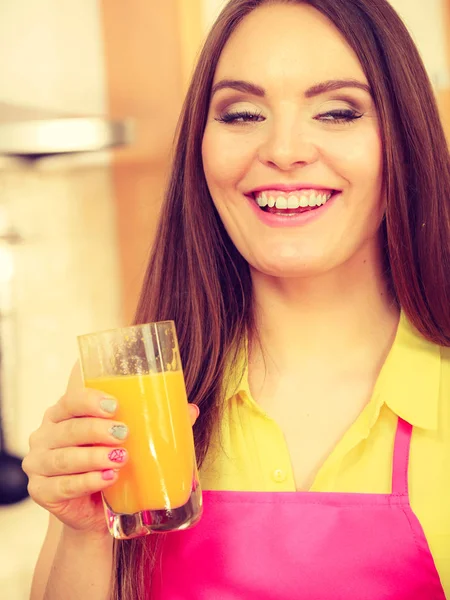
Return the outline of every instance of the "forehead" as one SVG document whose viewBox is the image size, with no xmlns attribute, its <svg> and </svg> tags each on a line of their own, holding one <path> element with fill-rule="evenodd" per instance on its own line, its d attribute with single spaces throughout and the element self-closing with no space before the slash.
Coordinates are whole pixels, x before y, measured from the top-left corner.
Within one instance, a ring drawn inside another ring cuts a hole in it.
<svg viewBox="0 0 450 600">
<path fill-rule="evenodd" d="M 297 82 L 306 84 L 323 80 L 351 76 L 367 82 L 363 69 L 355 53 L 337 28 L 320 12 L 307 4 L 267 4 L 256 9 L 244 18 L 230 37 L 223 50 L 216 69 L 215 82 L 224 78 L 246 79 L 259 83 L 265 82 L 270 87 L 271 80 L 278 87 L 283 80 L 287 83 Z"/>
</svg>

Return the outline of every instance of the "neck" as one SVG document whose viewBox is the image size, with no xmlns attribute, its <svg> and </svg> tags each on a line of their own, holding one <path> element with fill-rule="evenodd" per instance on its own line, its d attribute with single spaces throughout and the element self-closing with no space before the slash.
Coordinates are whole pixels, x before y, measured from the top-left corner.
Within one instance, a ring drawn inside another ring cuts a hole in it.
<svg viewBox="0 0 450 600">
<path fill-rule="evenodd" d="M 387 284 L 382 272 L 382 261 L 379 252 L 366 250 L 355 256 L 347 263 L 332 271 L 310 278 L 278 278 L 267 276 L 260 272 L 252 272 L 252 276 L 258 335 L 250 335 L 250 361 L 257 360 L 263 355 L 281 371 L 293 370 L 320 362 L 329 369 L 344 367 L 354 361 L 358 364 L 383 361 L 392 343 L 398 322 L 399 310 L 389 293 Z"/>
</svg>

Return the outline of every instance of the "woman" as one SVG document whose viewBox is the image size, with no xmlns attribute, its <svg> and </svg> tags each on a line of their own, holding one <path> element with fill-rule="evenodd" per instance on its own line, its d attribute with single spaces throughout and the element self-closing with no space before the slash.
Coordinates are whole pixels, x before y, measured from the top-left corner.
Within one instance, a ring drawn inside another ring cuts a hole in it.
<svg viewBox="0 0 450 600">
<path fill-rule="evenodd" d="M 153 537 L 115 544 L 114 556 L 97 495 L 120 476 L 107 452 L 126 434 L 126 424 L 114 423 L 115 400 L 83 388 L 76 368 L 64 397 L 48 411 L 39 430 L 32 435 L 25 465 L 33 498 L 53 514 L 35 576 L 32 599 L 146 598 L 183 599 L 383 599 L 450 598 L 450 404 L 450 160 L 429 79 L 407 30 L 386 0 L 319 0 L 276 2 L 233 0 L 225 8 L 206 42 L 183 110 L 173 171 L 137 315 L 137 322 L 173 318 L 177 323 L 190 401 L 195 434 L 206 508 L 201 523 L 191 530 L 166 536 L 162 548 L 153 546 Z"/>
</svg>

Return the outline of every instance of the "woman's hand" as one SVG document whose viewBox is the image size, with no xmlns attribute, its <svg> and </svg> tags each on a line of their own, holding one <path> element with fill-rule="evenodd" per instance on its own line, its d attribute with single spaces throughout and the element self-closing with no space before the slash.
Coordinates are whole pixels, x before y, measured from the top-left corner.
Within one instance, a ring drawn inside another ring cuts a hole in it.
<svg viewBox="0 0 450 600">
<path fill-rule="evenodd" d="M 117 401 L 108 395 L 96 390 L 84 388 L 79 365 L 75 365 L 65 395 L 53 406 L 46 411 L 41 425 L 30 437 L 30 450 L 23 462 L 23 468 L 29 478 L 29 493 L 33 500 L 54 515 L 64 524 L 74 529 L 102 535 L 108 533 L 100 493 L 115 483 L 120 476 L 120 469 L 128 460 L 126 452 L 121 446 L 128 434 L 126 424 L 113 420 L 117 407 Z M 191 422 L 194 423 L 198 415 L 198 408 L 189 404 Z"/>
</svg>

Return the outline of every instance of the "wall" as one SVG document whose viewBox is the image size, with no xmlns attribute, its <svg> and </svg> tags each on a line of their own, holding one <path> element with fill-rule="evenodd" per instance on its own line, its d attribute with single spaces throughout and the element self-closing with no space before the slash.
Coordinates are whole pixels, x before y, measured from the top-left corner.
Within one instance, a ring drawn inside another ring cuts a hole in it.
<svg viewBox="0 0 450 600">
<path fill-rule="evenodd" d="M 12 321 L 13 327 L 2 331 L 16 331 L 15 340 L 7 335 L 3 336 L 6 381 L 4 403 L 8 449 L 22 456 L 28 449 L 28 436 L 40 424 L 45 408 L 56 401 L 64 391 L 68 373 L 76 357 L 76 335 L 90 331 L 116 326 L 120 312 L 115 224 L 109 172 L 103 168 L 85 168 L 78 171 L 36 172 L 10 169 L 0 173 L 0 208 L 6 208 L 10 219 L 24 240 L 21 244 L 13 247 L 16 304 L 10 317 L 4 317 L 5 322 Z M 45 531 L 48 516 L 28 500 L 12 508 L 0 508 L 0 597 L 9 600 L 26 600 L 25 589 L 29 584 L 32 570 Z M 26 530 L 27 550 L 23 552 L 23 534 Z"/>
<path fill-rule="evenodd" d="M 106 96 L 102 41 L 100 25 L 101 18 L 99 1 L 93 0 L 1 0 L 0 8 L 0 101 L 71 114 L 104 114 Z"/>
<path fill-rule="evenodd" d="M 76 357 L 77 350 L 75 337 L 82 333 L 116 325 L 119 319 L 120 303 L 114 208 L 109 170 L 103 167 L 85 167 L 75 170 L 38 171 L 34 170 L 8 170 L 0 173 L 1 206 L 24 242 L 12 247 L 15 269 L 14 286 L 16 302 L 12 309 L 16 324 L 17 368 L 11 380 L 10 394 L 5 395 L 10 447 L 20 454 L 27 452 L 29 432 L 40 424 L 45 407 L 57 400 L 64 390 L 68 373 Z M 13 342 L 7 338 L 4 342 L 6 355 Z"/>
<path fill-rule="evenodd" d="M 427 0 L 426 6 L 421 0 L 391 0 L 392 5 L 400 15 L 407 26 L 418 47 L 433 83 L 439 89 L 450 86 L 450 66 L 446 50 L 448 31 L 445 19 L 445 11 L 447 0 Z"/>
<path fill-rule="evenodd" d="M 128 115 L 134 118 L 137 140 L 132 148 L 114 153 L 112 168 L 116 203 L 123 292 L 124 318 L 126 322 L 132 321 L 150 248 L 155 234 L 155 229 L 166 184 L 174 133 L 195 51 L 195 43 L 201 31 L 197 24 L 197 8 L 201 5 L 195 0 L 164 0 L 129 0 L 126 4 L 119 0 L 102 0 L 103 29 L 110 115 L 114 117 Z"/>
<path fill-rule="evenodd" d="M 205 33 L 207 33 L 216 19 L 222 9 L 226 5 L 227 0 L 202 0 L 202 17 L 203 29 Z"/>
<path fill-rule="evenodd" d="M 0 160 L 0 230 L 8 221 L 23 238 L 23 243 L 12 248 L 16 302 L 10 315 L 2 315 L 0 326 L 5 371 L 3 393 L 8 448 L 21 456 L 27 451 L 29 433 L 40 424 L 45 408 L 57 401 L 64 391 L 69 371 L 76 358 L 76 335 L 117 325 L 121 318 L 119 267 L 117 246 L 116 213 L 110 168 L 107 161 L 97 162 L 91 157 L 76 167 L 72 162 L 49 162 L 39 170 L 19 167 L 15 162 Z M 106 92 L 102 34 L 99 3 L 94 0 L 1 0 L 0 5 L 0 120 L 40 113 L 78 115 L 103 115 L 106 111 Z M 0 507 L 0 600 L 27 600 L 33 568 L 46 530 L 47 513 L 28 500 L 12 507 Z M 28 111 L 4 110 L 5 104 L 29 107 Z M 0 241 L 0 254 L 5 265 L 6 246 Z"/>
<path fill-rule="evenodd" d="M 438 100 L 441 112 L 442 120 L 447 134 L 447 138 L 450 145 L 450 82 L 446 81 L 444 85 L 442 85 L 438 91 Z M 444 15 L 443 22 L 443 27 L 446 34 L 445 45 L 447 64 L 450 65 L 450 0 L 445 0 L 443 11 Z M 446 72 L 450 74 L 450 67 Z"/>
<path fill-rule="evenodd" d="M 450 26 L 449 16 L 450 6 L 449 0 L 428 0 L 426 4 L 419 0 L 391 0 L 392 4 L 404 21 L 417 45 L 435 89 L 436 97 L 440 111 L 442 121 L 450 143 Z"/>
<path fill-rule="evenodd" d="M 48 161 L 39 169 L 3 168 L 0 172 L 0 203 L 12 224 L 24 238 L 24 243 L 14 248 L 16 272 L 19 370 L 29 376 L 21 376 L 18 386 L 19 404 L 28 403 L 19 410 L 26 417 L 10 436 L 13 444 L 22 454 L 26 449 L 29 429 L 37 425 L 46 405 L 54 402 L 63 390 L 69 369 L 76 356 L 74 334 L 117 322 L 120 317 L 120 289 L 117 264 L 115 206 L 109 166 L 92 156 L 74 168 L 74 161 Z M 4 105 L 29 107 L 30 114 L 37 111 L 57 115 L 105 115 L 107 103 L 100 4 L 91 0 L 64 1 L 56 0 L 8 0 L 0 4 L 0 120 L 5 117 Z"/>
</svg>

